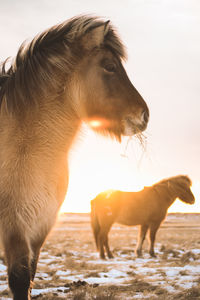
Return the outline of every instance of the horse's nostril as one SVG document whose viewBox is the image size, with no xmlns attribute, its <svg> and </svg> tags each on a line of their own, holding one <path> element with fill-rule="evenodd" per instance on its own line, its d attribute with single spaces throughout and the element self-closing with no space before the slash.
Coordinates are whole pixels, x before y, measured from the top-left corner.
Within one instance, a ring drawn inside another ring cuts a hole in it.
<svg viewBox="0 0 200 300">
<path fill-rule="evenodd" d="M 142 118 L 145 123 L 147 123 L 149 119 L 149 112 L 146 110 L 144 110 L 142 114 Z"/>
</svg>

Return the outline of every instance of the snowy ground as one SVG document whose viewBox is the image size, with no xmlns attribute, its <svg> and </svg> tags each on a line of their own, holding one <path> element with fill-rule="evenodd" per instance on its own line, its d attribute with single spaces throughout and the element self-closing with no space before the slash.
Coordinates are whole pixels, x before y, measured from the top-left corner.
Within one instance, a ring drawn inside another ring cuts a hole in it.
<svg viewBox="0 0 200 300">
<path fill-rule="evenodd" d="M 144 253 L 143 258 L 136 258 L 133 250 L 135 246 L 137 233 L 137 228 L 115 225 L 110 232 L 110 243 L 111 247 L 114 251 L 115 258 L 107 261 L 100 260 L 95 249 L 89 222 L 89 217 L 87 214 L 81 215 L 76 214 L 70 215 L 65 214 L 60 216 L 60 220 L 49 237 L 41 253 L 36 276 L 34 288 L 32 292 L 33 298 L 42 299 L 134 299 L 200 299 L 200 242 L 199 238 L 200 228 L 200 215 L 196 214 L 192 215 L 169 215 L 165 222 L 160 229 L 157 236 L 156 249 L 157 258 L 150 258 L 147 252 L 147 242 L 144 246 Z M 3 257 L 0 255 L 0 299 L 11 299 L 7 284 L 6 268 L 3 262 Z"/>
</svg>

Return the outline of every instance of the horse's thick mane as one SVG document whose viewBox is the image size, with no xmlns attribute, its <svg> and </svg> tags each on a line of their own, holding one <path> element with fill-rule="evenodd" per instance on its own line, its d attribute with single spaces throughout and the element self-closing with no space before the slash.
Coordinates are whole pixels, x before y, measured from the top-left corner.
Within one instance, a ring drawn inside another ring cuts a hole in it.
<svg viewBox="0 0 200 300">
<path fill-rule="evenodd" d="M 164 179 L 153 185 L 152 188 L 156 190 L 157 191 L 162 190 L 163 188 L 167 190 L 176 190 L 178 189 L 183 191 L 183 193 L 186 189 L 186 187 L 190 187 L 192 185 L 192 181 L 191 180 L 188 176 L 184 175 L 179 175 L 177 176 L 172 177 L 165 179 Z"/>
<path fill-rule="evenodd" d="M 158 196 L 162 198 L 163 195 L 167 196 L 170 198 L 174 193 L 177 194 L 177 193 L 183 195 L 187 198 L 188 197 L 190 198 L 191 196 L 189 192 L 188 194 L 188 189 L 190 189 L 192 182 L 190 178 L 188 176 L 184 175 L 179 175 L 177 176 L 176 176 L 164 179 L 155 184 L 150 187 L 149 188 L 153 189 L 158 195 Z M 187 202 L 181 198 L 183 197 L 179 198 L 179 199 L 185 202 Z M 166 198 L 167 197 L 163 197 L 164 201 Z"/>
<path fill-rule="evenodd" d="M 105 22 L 96 17 L 80 16 L 54 26 L 37 36 L 29 43 L 23 43 L 20 48 L 14 61 L 8 70 L 6 70 L 7 59 L 2 65 L 0 71 L 0 106 L 4 100 L 8 111 L 18 109 L 23 105 L 31 104 L 37 101 L 38 97 L 44 98 L 47 90 L 49 94 L 57 89 L 58 96 L 63 92 L 63 82 L 66 81 L 67 77 L 72 71 L 77 62 L 84 54 L 83 48 L 80 44 L 81 38 L 93 29 L 104 24 Z M 125 50 L 113 27 L 109 25 L 104 41 L 104 46 L 107 47 L 122 59 L 126 57 Z"/>
<path fill-rule="evenodd" d="M 182 185 L 187 185 L 191 186 L 192 185 L 192 181 L 191 180 L 187 175 L 178 175 L 173 177 L 172 177 L 165 179 L 164 179 L 157 183 L 158 184 L 167 184 L 172 183 Z"/>
</svg>

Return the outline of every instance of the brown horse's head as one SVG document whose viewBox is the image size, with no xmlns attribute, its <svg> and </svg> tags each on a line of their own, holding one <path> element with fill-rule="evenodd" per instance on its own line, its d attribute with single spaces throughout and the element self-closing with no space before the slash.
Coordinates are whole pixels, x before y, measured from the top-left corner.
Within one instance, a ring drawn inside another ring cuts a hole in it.
<svg viewBox="0 0 200 300">
<path fill-rule="evenodd" d="M 102 133 L 113 135 L 120 140 L 121 135 L 132 135 L 141 132 L 146 128 L 149 117 L 149 111 L 145 102 L 130 81 L 122 64 L 122 60 L 126 57 L 124 47 L 109 22 L 105 22 L 94 17 L 84 16 L 80 16 L 55 26 L 37 36 L 28 44 L 22 44 L 19 50 L 14 63 L 7 72 L 5 69 L 5 62 L 0 73 L 0 104 L 4 103 L 8 111 L 16 112 L 18 111 L 21 116 L 22 112 L 27 113 L 27 105 L 32 112 L 33 107 L 39 108 L 38 102 L 42 105 L 49 105 L 50 101 L 57 106 L 59 105 L 67 117 L 70 118 L 75 115 L 78 121 L 83 120 L 87 122 L 92 128 Z"/>
<path fill-rule="evenodd" d="M 172 177 L 173 186 L 173 190 L 176 191 L 177 197 L 184 202 L 190 204 L 194 204 L 195 200 L 195 198 L 191 190 L 191 188 L 192 182 L 188 176 L 182 175 L 180 175 L 173 178 Z"/>
<path fill-rule="evenodd" d="M 149 111 L 146 103 L 130 81 L 122 64 L 122 60 L 125 56 L 124 48 L 108 21 L 106 23 L 92 19 L 91 24 L 84 35 L 78 40 L 79 48 L 81 58 L 77 71 L 75 72 L 76 86 L 79 82 L 79 88 L 76 92 L 77 105 L 79 112 L 79 116 L 88 123 L 95 130 L 107 133 L 113 134 L 120 139 L 121 135 L 133 135 L 146 129 L 149 117 Z"/>
</svg>

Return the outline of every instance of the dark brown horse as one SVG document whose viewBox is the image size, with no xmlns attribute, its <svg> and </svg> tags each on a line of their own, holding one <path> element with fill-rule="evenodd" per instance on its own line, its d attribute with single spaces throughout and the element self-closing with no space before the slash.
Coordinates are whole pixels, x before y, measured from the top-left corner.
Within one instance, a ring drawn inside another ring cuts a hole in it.
<svg viewBox="0 0 200 300">
<path fill-rule="evenodd" d="M 0 73 L 0 234 L 5 253 L 8 270 L 9 285 L 15 300 L 25 300 L 30 299 L 30 284 L 34 278 L 40 249 L 55 222 L 58 211 L 65 197 L 68 183 L 68 168 L 67 157 L 73 141 L 80 127 L 82 121 L 86 121 L 97 131 L 120 140 L 122 135 L 131 135 L 143 131 L 147 125 L 149 112 L 145 102 L 129 80 L 122 64 L 125 54 L 124 48 L 114 29 L 109 22 L 105 22 L 95 17 L 81 16 L 52 27 L 35 38 L 28 44 L 23 44 L 20 48 L 15 60 L 8 69 L 4 61 Z"/>
<path fill-rule="evenodd" d="M 112 253 L 110 250 L 108 242 L 108 234 L 112 224 L 116 222 L 120 224 L 131 226 L 140 225 L 140 229 L 138 237 L 138 243 L 136 249 L 136 254 L 141 257 L 142 253 L 142 247 L 146 234 L 149 228 L 149 235 L 150 243 L 149 252 L 152 257 L 155 257 L 154 249 L 154 245 L 156 233 L 161 223 L 164 219 L 167 213 L 169 206 L 178 198 L 186 203 L 193 204 L 195 200 L 190 188 L 191 184 L 191 180 L 186 176 L 182 175 L 165 179 L 150 187 L 145 187 L 142 191 L 136 192 L 108 191 L 99 194 L 96 198 L 91 201 L 91 223 L 97 247 L 100 253 L 100 258 L 105 259 L 104 246 L 109 258 L 113 257 Z"/>
</svg>

